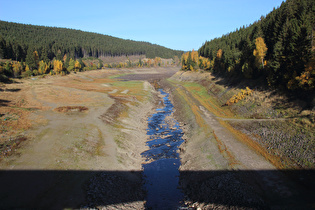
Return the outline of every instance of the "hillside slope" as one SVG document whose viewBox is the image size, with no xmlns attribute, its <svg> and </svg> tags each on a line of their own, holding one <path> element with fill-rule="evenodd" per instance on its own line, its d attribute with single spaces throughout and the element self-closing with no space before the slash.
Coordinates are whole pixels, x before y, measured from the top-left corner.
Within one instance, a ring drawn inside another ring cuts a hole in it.
<svg viewBox="0 0 315 210">
<path fill-rule="evenodd" d="M 281 4 L 279 8 L 275 9 L 267 15 L 254 23 L 218 38 L 206 42 L 198 51 L 200 55 L 207 58 L 211 61 L 210 70 L 215 73 L 227 77 L 243 79 L 244 78 L 262 78 L 266 84 L 272 85 L 286 90 L 299 92 L 301 91 L 306 92 L 305 96 L 315 88 L 315 73 L 314 68 L 315 56 L 314 52 L 315 46 L 314 38 L 315 24 L 315 6 L 314 1 L 302 0 L 287 0 Z"/>
<path fill-rule="evenodd" d="M 87 57 L 113 56 L 128 55 L 145 55 L 150 58 L 158 57 L 167 58 L 173 58 L 175 55 L 180 56 L 182 52 L 146 42 L 142 42 L 122 39 L 106 35 L 71 29 L 52 27 L 39 26 L 0 21 L 0 58 L 5 58 L 17 60 L 25 60 L 28 49 L 32 49 L 32 52 L 36 50 L 38 51 L 40 55 L 45 54 L 50 59 L 67 54 L 74 58 Z"/>
</svg>

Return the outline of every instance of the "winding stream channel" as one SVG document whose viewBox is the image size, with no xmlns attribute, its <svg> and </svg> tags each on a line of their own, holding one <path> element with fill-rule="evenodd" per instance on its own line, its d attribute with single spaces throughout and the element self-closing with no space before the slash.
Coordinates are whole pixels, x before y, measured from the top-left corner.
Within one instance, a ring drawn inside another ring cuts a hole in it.
<svg viewBox="0 0 315 210">
<path fill-rule="evenodd" d="M 144 151 L 141 155 L 146 158 L 146 163 L 142 165 L 143 167 L 144 183 L 144 187 L 147 192 L 146 205 L 147 209 L 177 209 L 181 204 L 181 200 L 183 200 L 183 195 L 180 189 L 178 188 L 180 160 L 178 151 L 179 147 L 184 141 L 182 138 L 183 133 L 179 126 L 179 123 L 170 116 L 173 112 L 173 105 L 169 99 L 169 94 L 160 89 L 158 90 L 164 97 L 159 103 L 164 107 L 155 110 L 157 111 L 152 116 L 148 118 L 148 125 L 147 134 L 150 140 L 146 143 L 150 150 Z"/>
</svg>

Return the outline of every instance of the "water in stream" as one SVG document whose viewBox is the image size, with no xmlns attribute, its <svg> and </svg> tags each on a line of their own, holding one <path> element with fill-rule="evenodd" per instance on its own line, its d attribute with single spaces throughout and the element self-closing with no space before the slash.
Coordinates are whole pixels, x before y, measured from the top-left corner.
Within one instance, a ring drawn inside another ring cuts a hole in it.
<svg viewBox="0 0 315 210">
<path fill-rule="evenodd" d="M 173 106 L 169 98 L 169 94 L 160 89 L 159 90 L 163 97 L 163 101 L 159 102 L 164 105 L 164 108 L 156 109 L 156 113 L 149 117 L 148 124 L 147 134 L 151 138 L 146 142 L 150 149 L 142 153 L 142 156 L 146 158 L 147 163 L 143 164 L 144 184 L 145 189 L 147 192 L 147 208 L 152 209 L 176 209 L 181 205 L 180 201 L 183 199 L 183 195 L 181 191 L 178 187 L 179 175 L 179 168 L 181 163 L 179 157 L 178 148 L 184 141 L 182 138 L 183 133 L 177 121 L 169 117 L 173 111 Z"/>
</svg>

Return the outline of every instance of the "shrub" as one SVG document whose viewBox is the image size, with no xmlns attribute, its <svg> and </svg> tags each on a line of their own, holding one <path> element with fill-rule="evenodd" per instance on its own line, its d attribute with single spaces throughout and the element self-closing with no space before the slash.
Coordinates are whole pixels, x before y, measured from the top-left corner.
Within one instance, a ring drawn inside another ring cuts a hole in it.
<svg viewBox="0 0 315 210">
<path fill-rule="evenodd" d="M 229 105 L 228 106 L 238 102 L 239 101 L 243 99 L 247 96 L 251 95 L 253 91 L 250 88 L 246 87 L 246 89 L 241 89 L 241 91 L 237 94 L 233 95 L 225 104 L 225 105 Z"/>
</svg>

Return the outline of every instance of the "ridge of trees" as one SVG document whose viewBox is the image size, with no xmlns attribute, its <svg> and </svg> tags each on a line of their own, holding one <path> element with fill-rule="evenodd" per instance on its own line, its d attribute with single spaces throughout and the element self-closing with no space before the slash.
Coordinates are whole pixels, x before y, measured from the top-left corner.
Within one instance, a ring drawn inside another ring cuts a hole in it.
<svg viewBox="0 0 315 210">
<path fill-rule="evenodd" d="M 187 62 L 193 62 L 193 57 L 199 57 L 205 59 L 209 59 L 205 63 L 209 62 L 205 69 L 209 70 L 224 77 L 259 78 L 263 78 L 268 84 L 285 90 L 309 92 L 315 90 L 315 44 L 314 40 L 315 22 L 315 2 L 307 0 L 288 0 L 282 3 L 280 7 L 274 10 L 264 17 L 247 27 L 242 27 L 235 31 L 214 39 L 210 41 L 206 41 L 195 56 L 196 52 L 190 52 L 182 57 L 182 69 L 187 70 L 191 70 L 187 66 Z M 198 60 L 200 65 L 200 58 Z"/>
<path fill-rule="evenodd" d="M 75 59 L 86 57 L 94 57 L 98 58 L 102 56 L 140 55 L 145 55 L 149 58 L 161 57 L 162 58 L 172 58 L 175 56 L 181 56 L 182 51 L 174 50 L 154 44 L 149 43 L 122 39 L 111 36 L 71 29 L 52 27 L 39 26 L 0 21 L 0 58 L 5 59 L 10 59 L 18 61 L 25 61 L 27 56 L 31 57 L 33 52 L 37 51 L 41 60 L 52 60 L 55 58 L 60 61 L 66 53 L 70 58 Z"/>
</svg>

